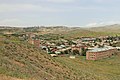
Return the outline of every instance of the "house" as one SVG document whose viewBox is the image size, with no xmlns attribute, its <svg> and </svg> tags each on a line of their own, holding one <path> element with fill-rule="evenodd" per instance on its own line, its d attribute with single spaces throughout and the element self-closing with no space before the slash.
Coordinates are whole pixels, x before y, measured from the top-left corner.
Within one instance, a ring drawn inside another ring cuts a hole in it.
<svg viewBox="0 0 120 80">
<path fill-rule="evenodd" d="M 94 42 L 96 39 L 97 38 L 87 37 L 83 37 L 81 38 L 82 42 Z"/>
<path fill-rule="evenodd" d="M 55 54 L 61 54 L 61 52 L 59 51 L 55 51 Z"/>
<path fill-rule="evenodd" d="M 26 36 L 28 36 L 28 43 L 35 45 L 36 47 L 40 47 L 40 40 L 36 38 L 36 35 L 32 33 L 27 33 Z"/>
<path fill-rule="evenodd" d="M 120 47 L 115 47 L 119 50 L 120 50 Z"/>
<path fill-rule="evenodd" d="M 57 57 L 59 55 L 55 54 L 49 54 L 53 57 Z"/>
<path fill-rule="evenodd" d="M 7 33 L 7 31 L 2 34 L 10 35 L 15 33 L 12 32 L 10 32 L 8 31 Z"/>
<path fill-rule="evenodd" d="M 36 40 L 38 39 L 34 40 L 34 44 L 36 47 L 40 47 L 40 40 Z"/>
<path fill-rule="evenodd" d="M 113 47 L 106 47 L 104 48 L 95 48 L 92 50 L 91 50 L 86 53 L 86 59 L 89 60 L 97 60 L 105 58 L 110 57 L 116 53 L 117 49 Z"/>
<path fill-rule="evenodd" d="M 27 34 L 29 38 L 35 38 L 36 35 L 32 33 L 29 33 Z"/>
<path fill-rule="evenodd" d="M 35 45 L 36 47 L 40 47 L 40 40 L 38 39 L 30 39 L 29 38 L 28 43 Z"/>
<path fill-rule="evenodd" d="M 71 50 L 73 54 L 74 50 L 77 50 L 81 55 L 82 53 L 82 49 L 84 48 L 85 49 L 89 48 L 88 47 L 82 44 L 78 44 L 76 45 L 72 45 Z"/>
</svg>

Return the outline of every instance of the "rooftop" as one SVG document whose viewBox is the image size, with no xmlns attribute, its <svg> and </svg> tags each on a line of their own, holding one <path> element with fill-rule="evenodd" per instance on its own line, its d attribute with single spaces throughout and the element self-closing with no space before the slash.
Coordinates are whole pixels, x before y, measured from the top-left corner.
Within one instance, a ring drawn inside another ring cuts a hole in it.
<svg viewBox="0 0 120 80">
<path fill-rule="evenodd" d="M 116 49 L 113 47 L 106 47 L 102 48 L 95 48 L 87 52 L 98 52 L 105 51 L 113 49 Z"/>
</svg>

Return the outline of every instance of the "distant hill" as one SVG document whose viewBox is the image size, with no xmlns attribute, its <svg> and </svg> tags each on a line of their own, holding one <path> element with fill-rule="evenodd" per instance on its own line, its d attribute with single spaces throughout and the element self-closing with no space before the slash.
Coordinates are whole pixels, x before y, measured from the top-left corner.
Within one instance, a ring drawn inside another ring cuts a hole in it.
<svg viewBox="0 0 120 80">
<path fill-rule="evenodd" d="M 87 30 L 98 32 L 105 32 L 116 33 L 120 33 L 120 25 L 118 24 L 113 24 L 115 25 L 110 25 L 98 27 L 87 28 Z"/>
<path fill-rule="evenodd" d="M 25 32 L 33 32 L 41 35 L 42 34 L 59 34 L 69 32 L 67 31 L 75 30 L 77 28 L 73 28 L 62 26 L 54 26 L 48 27 L 43 26 L 39 27 L 30 27 L 24 28 Z"/>
<path fill-rule="evenodd" d="M 86 36 L 87 37 L 94 37 L 105 36 L 116 35 L 120 35 L 120 25 L 116 24 L 112 25 L 110 25 L 98 27 L 87 28 L 73 27 L 59 26 L 55 26 L 47 27 L 43 26 L 39 27 L 40 26 L 36 27 L 38 26 L 34 27 L 19 28 L 11 27 L 1 27 L 0 29 L 0 33 L 6 33 L 10 32 L 15 33 L 23 33 L 30 32 L 34 33 L 38 35 L 45 35 L 54 34 L 60 36 L 60 35 L 63 36 L 63 37 L 68 39 L 73 38 L 77 38 Z"/>
<path fill-rule="evenodd" d="M 70 38 L 74 38 L 87 37 L 95 37 L 104 36 L 108 36 L 113 35 L 113 36 L 117 34 L 120 34 L 120 33 L 109 32 L 105 31 L 97 31 L 92 28 L 93 29 L 88 29 L 82 28 L 84 29 L 80 28 L 78 29 L 72 30 L 67 32 L 63 34 L 64 36 L 64 37 L 69 39 Z"/>
</svg>

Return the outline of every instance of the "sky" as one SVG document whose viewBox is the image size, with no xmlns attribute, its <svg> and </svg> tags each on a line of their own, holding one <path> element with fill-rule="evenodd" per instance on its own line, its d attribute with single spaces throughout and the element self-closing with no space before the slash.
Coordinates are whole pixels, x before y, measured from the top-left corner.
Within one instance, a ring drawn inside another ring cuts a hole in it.
<svg viewBox="0 0 120 80">
<path fill-rule="evenodd" d="M 99 26 L 104 25 L 115 24 L 119 24 L 120 22 L 120 4 L 119 6 L 120 0 L 0 0 L 0 25 L 5 26 L 62 26 L 83 27 Z"/>
</svg>

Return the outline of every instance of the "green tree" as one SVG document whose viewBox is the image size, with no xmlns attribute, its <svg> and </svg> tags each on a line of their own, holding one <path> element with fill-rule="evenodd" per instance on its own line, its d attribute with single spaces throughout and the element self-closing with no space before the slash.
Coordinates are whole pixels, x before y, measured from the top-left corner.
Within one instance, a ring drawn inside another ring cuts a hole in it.
<svg viewBox="0 0 120 80">
<path fill-rule="evenodd" d="M 87 49 L 83 48 L 81 50 L 82 56 L 86 56 Z"/>
</svg>

